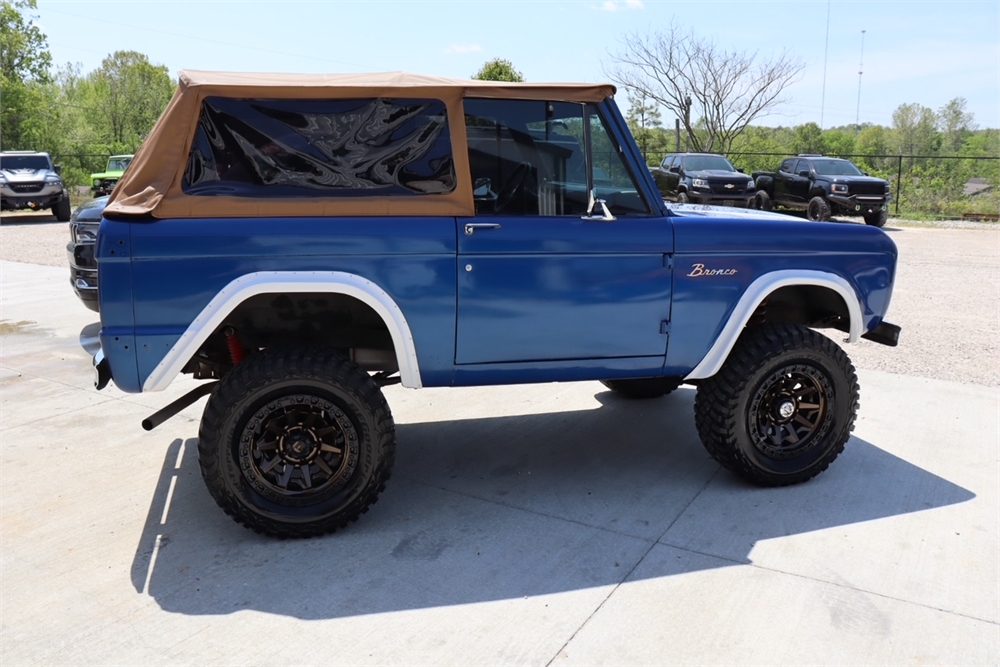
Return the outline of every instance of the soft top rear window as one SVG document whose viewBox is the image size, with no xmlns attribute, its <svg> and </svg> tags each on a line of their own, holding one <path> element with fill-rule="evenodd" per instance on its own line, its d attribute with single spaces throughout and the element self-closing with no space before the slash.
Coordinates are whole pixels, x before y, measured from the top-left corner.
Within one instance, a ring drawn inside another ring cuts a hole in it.
<svg viewBox="0 0 1000 667">
<path fill-rule="evenodd" d="M 440 100 L 416 99 L 350 99 L 274 100 L 209 97 L 204 100 L 197 130 L 190 150 L 182 187 L 188 195 L 274 198 L 411 195 L 447 193 L 455 189 L 456 179 L 445 105 Z"/>
</svg>

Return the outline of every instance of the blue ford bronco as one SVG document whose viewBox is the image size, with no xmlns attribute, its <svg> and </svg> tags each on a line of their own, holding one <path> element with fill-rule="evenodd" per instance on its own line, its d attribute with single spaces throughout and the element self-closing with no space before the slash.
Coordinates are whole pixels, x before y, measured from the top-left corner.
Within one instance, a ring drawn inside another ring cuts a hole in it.
<svg viewBox="0 0 1000 667">
<path fill-rule="evenodd" d="M 621 396 L 644 399 L 666 395 L 683 383 L 696 386 L 695 421 L 706 450 L 725 468 L 758 485 L 801 483 L 825 470 L 846 446 L 859 407 L 859 388 L 854 368 L 841 347 L 818 328 L 895 346 L 900 328 L 885 321 L 895 275 L 896 247 L 877 228 L 806 221 L 768 212 L 665 204 L 606 85 L 518 84 L 393 74 L 324 76 L 182 72 L 177 92 L 113 193 L 97 237 L 102 348 L 94 360 L 99 390 L 110 381 L 125 392 L 159 392 L 181 373 L 205 382 L 142 422 L 148 430 L 208 394 L 199 432 L 198 460 L 209 491 L 226 514 L 255 531 L 279 537 L 306 537 L 334 531 L 364 514 L 388 481 L 396 450 L 394 422 L 380 387 L 398 382 L 409 388 L 598 380 Z"/>
</svg>

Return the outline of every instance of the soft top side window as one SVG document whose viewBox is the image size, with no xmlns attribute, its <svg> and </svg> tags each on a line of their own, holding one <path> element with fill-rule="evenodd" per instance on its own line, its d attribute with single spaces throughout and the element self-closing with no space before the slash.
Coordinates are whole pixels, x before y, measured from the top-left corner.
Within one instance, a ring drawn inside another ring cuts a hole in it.
<svg viewBox="0 0 1000 667">
<path fill-rule="evenodd" d="M 612 215 L 647 214 L 648 210 L 595 106 L 579 103 L 465 98 L 464 105 L 470 167 L 477 214 L 544 216 L 582 216 L 588 213 L 589 199 L 588 182 L 592 183 L 597 197 L 606 200 Z M 587 136 L 592 140 L 589 152 L 585 143 Z"/>
<path fill-rule="evenodd" d="M 205 196 L 220 195 L 244 197 L 408 196 L 452 192 L 457 184 L 445 105 L 437 99 L 340 99 L 276 100 L 209 97 L 204 100 L 197 130 L 190 150 L 182 186 L 185 194 Z"/>
</svg>

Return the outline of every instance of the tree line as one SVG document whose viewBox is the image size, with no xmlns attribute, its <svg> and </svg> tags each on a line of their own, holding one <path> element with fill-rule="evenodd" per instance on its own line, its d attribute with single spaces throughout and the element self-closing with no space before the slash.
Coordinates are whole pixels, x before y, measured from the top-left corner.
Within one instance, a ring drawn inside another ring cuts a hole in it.
<svg viewBox="0 0 1000 667">
<path fill-rule="evenodd" d="M 36 0 L 4 0 L 0 6 L 0 146 L 5 150 L 35 150 L 48 152 L 62 165 L 64 181 L 70 185 L 90 185 L 90 173 L 103 170 L 107 155 L 135 153 L 169 101 L 176 86 L 166 66 L 152 64 L 146 55 L 133 51 L 117 51 L 107 56 L 96 70 L 84 74 L 78 65 L 53 66 L 45 36 L 35 22 Z"/>
</svg>

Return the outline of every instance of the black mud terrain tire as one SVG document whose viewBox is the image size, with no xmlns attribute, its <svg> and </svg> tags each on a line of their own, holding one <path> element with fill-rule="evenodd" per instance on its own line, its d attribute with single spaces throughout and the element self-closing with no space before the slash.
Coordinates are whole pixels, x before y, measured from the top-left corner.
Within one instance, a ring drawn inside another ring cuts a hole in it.
<svg viewBox="0 0 1000 667">
<path fill-rule="evenodd" d="M 305 538 L 332 532 L 354 521 L 373 504 L 389 479 L 395 455 L 395 430 L 390 410 L 378 385 L 363 369 L 329 349 L 291 348 L 254 354 L 224 377 L 206 405 L 199 432 L 199 462 L 208 490 L 221 508 L 237 522 L 257 532 L 281 538 Z"/>
<path fill-rule="evenodd" d="M 818 196 L 811 198 L 807 205 L 806 216 L 808 220 L 815 221 L 828 221 L 831 217 L 831 208 L 828 202 L 823 197 Z"/>
<path fill-rule="evenodd" d="M 68 222 L 71 217 L 71 203 L 68 196 L 59 200 L 51 209 L 53 214 L 59 222 Z"/>
<path fill-rule="evenodd" d="M 873 212 L 864 216 L 865 223 L 868 225 L 880 228 L 886 224 L 888 217 L 887 211 L 882 210 L 880 211 Z"/>
<path fill-rule="evenodd" d="M 773 203 L 769 194 L 765 190 L 760 190 L 755 193 L 752 203 L 752 207 L 757 210 L 766 211 L 772 211 L 773 207 Z"/>
<path fill-rule="evenodd" d="M 672 392 L 680 386 L 681 378 L 661 377 L 659 378 L 646 378 L 607 380 L 600 381 L 610 390 L 623 397 L 633 399 L 646 399 L 662 397 Z"/>
<path fill-rule="evenodd" d="M 690 203 L 690 198 L 686 192 L 679 192 L 677 196 L 677 204 L 686 204 Z"/>
<path fill-rule="evenodd" d="M 832 340 L 802 325 L 768 325 L 747 328 L 718 373 L 700 383 L 695 403 L 696 426 L 704 445 L 713 458 L 728 470 L 753 483 L 763 486 L 781 486 L 803 482 L 824 471 L 843 450 L 853 428 L 859 405 L 859 388 L 854 368 L 844 351 Z"/>
</svg>

